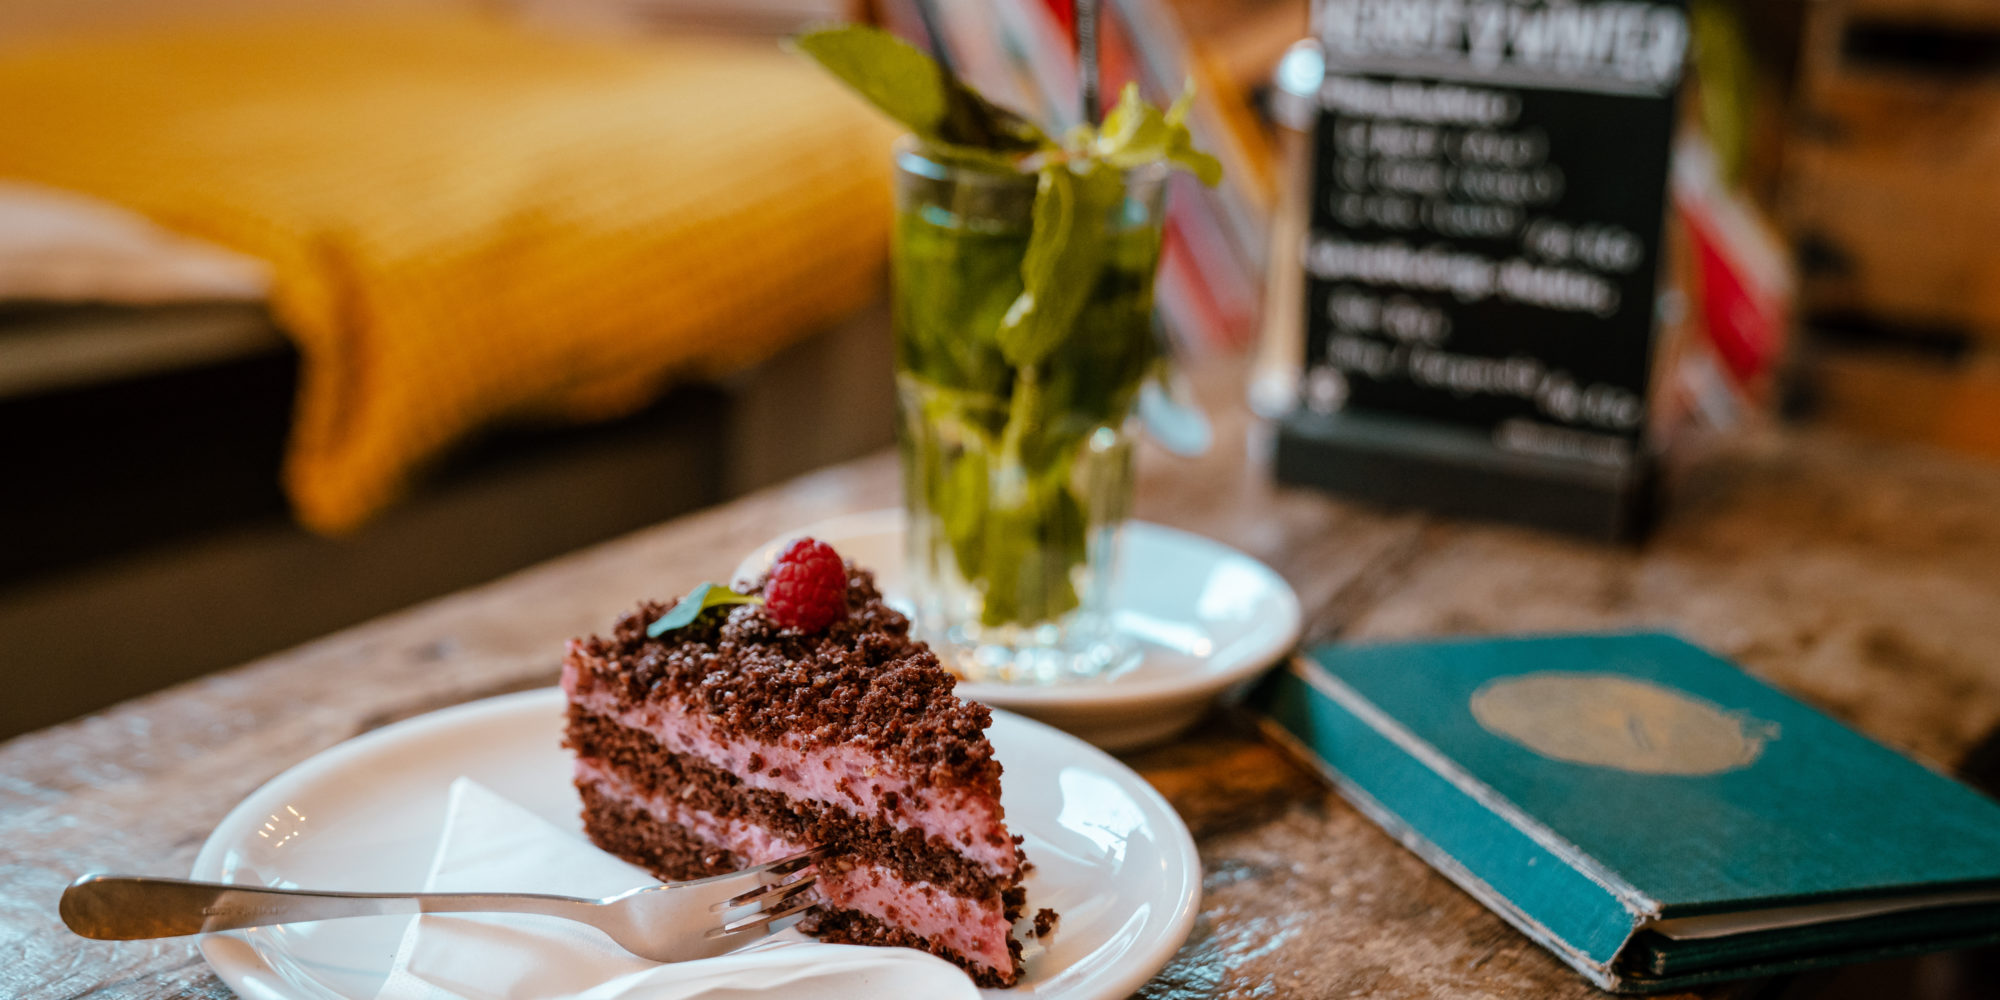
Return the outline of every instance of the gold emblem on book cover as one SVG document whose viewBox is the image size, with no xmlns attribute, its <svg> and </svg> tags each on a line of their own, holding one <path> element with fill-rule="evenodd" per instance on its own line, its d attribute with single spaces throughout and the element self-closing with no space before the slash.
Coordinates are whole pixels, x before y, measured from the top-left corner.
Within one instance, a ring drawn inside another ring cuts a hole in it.
<svg viewBox="0 0 2000 1000">
<path fill-rule="evenodd" d="M 1734 712 L 1669 687 L 1617 674 L 1542 672 L 1493 679 L 1474 692 L 1469 703 L 1474 717 L 1485 730 L 1548 758 L 1644 774 L 1697 776 L 1747 768 L 1759 758 L 1766 743 L 1778 736 L 1778 725 Z"/>
</svg>

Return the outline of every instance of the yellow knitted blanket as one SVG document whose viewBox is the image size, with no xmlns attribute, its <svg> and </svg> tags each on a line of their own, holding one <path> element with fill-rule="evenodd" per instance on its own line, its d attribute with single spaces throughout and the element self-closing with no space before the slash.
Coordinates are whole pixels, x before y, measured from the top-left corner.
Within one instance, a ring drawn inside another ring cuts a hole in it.
<svg viewBox="0 0 2000 1000">
<path fill-rule="evenodd" d="M 418 18 L 267 21 L 52 43 L 0 55 L 0 175 L 68 188 L 134 208 L 168 226 L 270 261 L 275 315 L 302 352 L 301 387 L 284 479 L 301 521 L 320 531 L 347 531 L 392 501 L 421 464 L 473 430 L 504 419 L 599 419 L 638 408 L 673 378 L 721 374 L 763 358 L 792 338 L 865 302 L 880 288 L 889 216 L 889 128 L 814 67 L 765 43 L 587 40 L 542 34 L 475 15 Z"/>
</svg>

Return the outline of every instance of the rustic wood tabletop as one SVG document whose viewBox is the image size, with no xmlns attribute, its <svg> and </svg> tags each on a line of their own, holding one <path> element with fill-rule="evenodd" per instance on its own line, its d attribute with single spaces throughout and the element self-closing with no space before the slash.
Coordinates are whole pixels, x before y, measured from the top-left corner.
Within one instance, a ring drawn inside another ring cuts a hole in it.
<svg viewBox="0 0 2000 1000">
<path fill-rule="evenodd" d="M 1881 740 L 1948 769 L 2000 721 L 2000 469 L 1945 455 L 1804 433 L 1754 435 L 1696 461 L 1678 484 L 1663 528 L 1641 548 L 1616 548 L 1355 506 L 1270 482 L 1266 433 L 1235 405 L 1241 383 L 1214 376 L 1202 388 L 1218 418 L 1218 447 L 1200 460 L 1142 454 L 1138 515 L 1219 538 L 1273 565 L 1300 591 L 1309 639 L 1515 633 L 1641 626 L 1674 629 Z M 895 456 L 882 454 L 807 477 L 232 670 L 0 745 L 0 996 L 141 998 L 229 996 L 187 939 L 107 944 L 71 937 L 54 908 L 63 884 L 89 870 L 185 873 L 208 832 L 237 801 L 270 777 L 333 744 L 397 720 L 479 697 L 553 684 L 564 638 L 601 629 L 640 596 L 667 597 L 728 572 L 744 552 L 773 534 L 831 515 L 896 503 Z M 1216 715 L 1186 740 L 1125 757 L 1179 808 L 1202 848 L 1205 894 L 1193 936 L 1141 995 L 1154 998 L 1578 998 L 1602 995 L 1400 847 L 1313 778 L 1227 715 Z M 118 622 L 78 622 L 79 641 Z M 1741 985 L 1700 994 L 1742 996 Z"/>
</svg>

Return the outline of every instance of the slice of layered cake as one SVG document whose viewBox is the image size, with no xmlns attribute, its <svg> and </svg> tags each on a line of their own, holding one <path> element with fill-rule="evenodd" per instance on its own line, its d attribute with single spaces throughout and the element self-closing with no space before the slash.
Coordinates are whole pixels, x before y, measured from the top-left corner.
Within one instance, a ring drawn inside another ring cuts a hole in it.
<svg viewBox="0 0 2000 1000">
<path fill-rule="evenodd" d="M 836 854 L 818 864 L 820 903 L 799 926 L 826 941 L 918 947 L 961 965 L 982 985 L 1012 985 L 1020 975 L 1020 945 L 1010 934 L 1023 905 L 1024 857 L 1002 821 L 999 764 L 985 735 L 990 710 L 952 695 L 954 681 L 924 644 L 909 637 L 909 620 L 885 605 L 870 574 L 845 564 L 825 544 L 802 539 L 783 554 L 765 579 L 743 594 L 705 585 L 672 607 L 648 602 L 620 618 L 610 636 L 571 640 L 562 670 L 569 710 L 566 744 L 576 752 L 575 777 L 587 832 L 600 847 L 672 881 L 720 874 L 827 844 Z"/>
</svg>

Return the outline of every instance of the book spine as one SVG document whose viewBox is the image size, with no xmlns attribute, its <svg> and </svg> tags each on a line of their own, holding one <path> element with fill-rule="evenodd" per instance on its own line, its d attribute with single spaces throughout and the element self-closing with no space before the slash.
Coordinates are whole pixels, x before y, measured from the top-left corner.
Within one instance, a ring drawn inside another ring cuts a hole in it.
<svg viewBox="0 0 2000 1000">
<path fill-rule="evenodd" d="M 1647 916 L 1645 902 L 1601 873 L 1589 871 L 1587 861 L 1495 811 L 1462 775 L 1450 775 L 1412 751 L 1411 737 L 1345 686 L 1302 657 L 1267 676 L 1250 698 L 1266 733 L 1325 776 L 1351 804 L 1431 866 L 1601 988 L 1620 989 L 1613 960 Z"/>
</svg>

